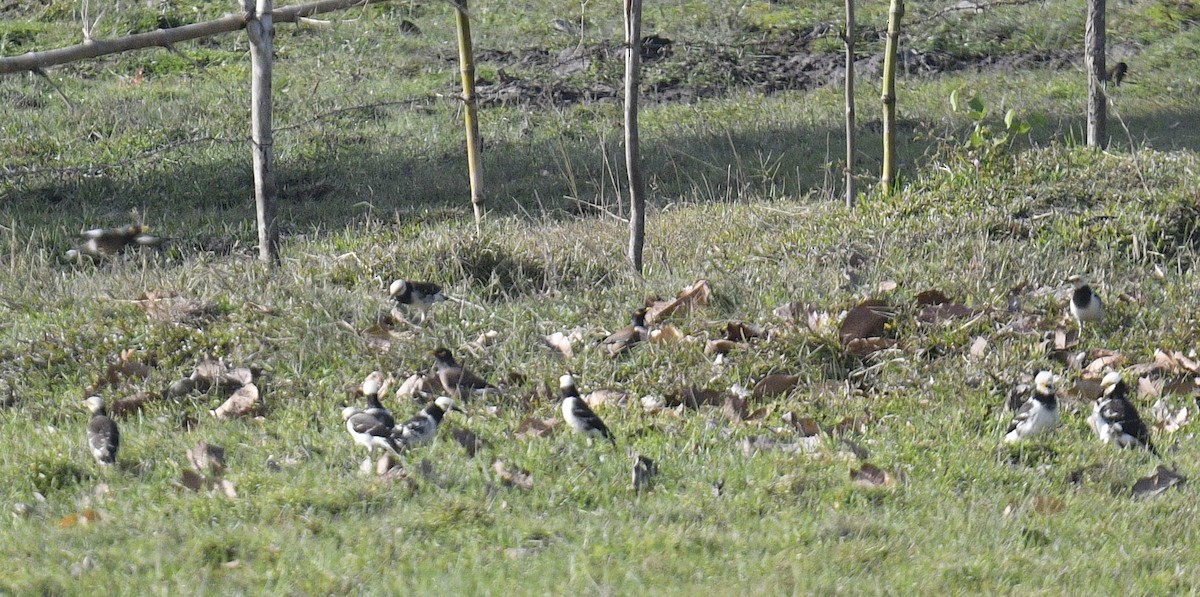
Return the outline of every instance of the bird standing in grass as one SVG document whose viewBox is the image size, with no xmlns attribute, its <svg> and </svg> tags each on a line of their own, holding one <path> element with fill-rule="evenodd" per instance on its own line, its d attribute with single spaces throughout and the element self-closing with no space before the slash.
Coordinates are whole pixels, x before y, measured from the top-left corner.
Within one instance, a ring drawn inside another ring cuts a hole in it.
<svg viewBox="0 0 1200 597">
<path fill-rule="evenodd" d="M 385 421 L 354 406 L 348 406 L 342 410 L 342 416 L 346 424 L 346 428 L 355 442 L 367 448 L 370 454 L 376 446 L 394 454 L 399 455 L 400 450 L 393 436 L 394 432 L 394 421 Z"/>
<path fill-rule="evenodd" d="M 443 419 L 446 412 L 452 411 L 463 412 L 455 406 L 452 399 L 446 396 L 441 396 L 436 399 L 434 403 L 429 404 L 415 416 L 398 427 L 396 435 L 408 448 L 432 442 Z"/>
<path fill-rule="evenodd" d="M 567 374 L 560 377 L 560 387 L 562 394 L 562 412 L 564 419 L 572 428 L 576 432 L 591 436 L 599 436 L 608 440 L 616 447 L 616 442 L 615 438 L 606 425 L 580 396 L 577 389 L 572 375 Z"/>
<path fill-rule="evenodd" d="M 617 356 L 629 350 L 634 346 L 648 337 L 645 319 L 646 313 L 646 308 L 639 308 L 633 312 L 630 325 L 606 337 L 601 343 L 611 356 Z"/>
<path fill-rule="evenodd" d="M 1032 395 L 1018 410 L 1004 438 L 1004 443 L 1013 443 L 1044 434 L 1054 429 L 1059 424 L 1059 415 L 1056 394 L 1057 377 L 1049 371 L 1041 371 L 1036 375 Z"/>
<path fill-rule="evenodd" d="M 1102 442 L 1115 444 L 1119 447 L 1142 446 L 1157 456 L 1158 452 L 1151 442 L 1149 430 L 1141 419 L 1136 409 L 1127 397 L 1128 387 L 1119 372 L 1113 371 L 1105 375 L 1101 380 L 1102 395 L 1096 399 L 1092 414 L 1086 420 Z"/>
<path fill-rule="evenodd" d="M 456 396 L 460 399 L 465 400 L 474 394 L 482 393 L 494 387 L 457 363 L 448 349 L 441 347 L 431 353 L 436 361 L 439 379 L 446 392 Z"/>
<path fill-rule="evenodd" d="M 1102 321 L 1104 314 L 1104 308 L 1101 299 L 1093 290 L 1086 275 L 1073 275 L 1066 279 L 1074 287 L 1070 302 L 1070 311 L 1080 327 L 1080 332 L 1084 322 L 1092 323 Z"/>
<path fill-rule="evenodd" d="M 104 401 L 100 396 L 91 396 L 83 402 L 91 414 L 87 429 L 87 437 L 89 449 L 98 464 L 105 466 L 115 464 L 120 443 L 120 435 L 117 426 L 113 420 L 107 416 Z"/>
<path fill-rule="evenodd" d="M 100 228 L 83 231 L 79 236 L 85 241 L 81 245 L 68 251 L 65 256 L 69 259 L 78 259 L 82 257 L 88 257 L 94 259 L 102 259 L 112 257 L 123 252 L 130 245 L 157 247 L 163 245 L 164 239 L 146 234 L 141 226 L 135 225 L 130 225 L 125 227 L 115 228 Z"/>
<path fill-rule="evenodd" d="M 389 294 L 396 304 L 407 309 L 417 308 L 421 315 L 420 319 L 423 324 L 427 314 L 428 310 L 433 304 L 446 300 L 440 286 L 434 283 L 399 280 L 394 280 L 389 287 Z"/>
<path fill-rule="evenodd" d="M 381 388 L 380 375 L 376 373 L 372 373 L 362 384 L 362 390 L 366 398 L 368 408 L 362 412 L 374 417 L 382 424 L 390 428 L 395 426 L 395 420 L 392 414 L 387 408 L 383 406 L 379 398 L 379 392 Z"/>
</svg>

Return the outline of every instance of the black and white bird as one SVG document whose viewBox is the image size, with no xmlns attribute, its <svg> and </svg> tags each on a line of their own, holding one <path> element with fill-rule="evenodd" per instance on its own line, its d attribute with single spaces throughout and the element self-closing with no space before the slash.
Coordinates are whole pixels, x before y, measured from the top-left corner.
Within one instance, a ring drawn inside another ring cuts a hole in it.
<svg viewBox="0 0 1200 597">
<path fill-rule="evenodd" d="M 158 247 L 163 244 L 164 239 L 147 234 L 140 225 L 130 225 L 125 227 L 115 228 L 100 228 L 82 231 L 80 235 L 84 242 L 78 246 L 66 252 L 66 259 L 78 259 L 82 257 L 88 257 L 96 260 L 112 257 L 123 252 L 130 246 L 141 246 Z"/>
<path fill-rule="evenodd" d="M 590 436 L 598 436 L 606 439 L 616 446 L 615 437 L 604 423 L 581 397 L 578 392 L 572 375 L 567 374 L 560 377 L 560 387 L 562 394 L 562 403 L 561 408 L 564 419 L 576 433 L 580 433 Z"/>
<path fill-rule="evenodd" d="M 355 443 L 367 448 L 370 454 L 377 446 L 393 454 L 399 455 L 400 449 L 394 438 L 394 421 L 386 421 L 355 406 L 349 406 L 343 409 L 342 414 L 347 429 Z"/>
<path fill-rule="evenodd" d="M 439 380 L 446 392 L 459 398 L 465 400 L 475 394 L 483 393 L 495 387 L 463 367 L 456 362 L 451 352 L 444 347 L 440 347 L 431 353 L 436 362 Z"/>
<path fill-rule="evenodd" d="M 617 356 L 627 351 L 640 342 L 647 339 L 649 334 L 645 322 L 646 308 L 639 308 L 633 312 L 630 325 L 606 337 L 601 343 L 611 356 Z"/>
<path fill-rule="evenodd" d="M 440 396 L 432 403 L 428 405 L 415 416 L 396 428 L 396 436 L 406 447 L 412 447 L 432 442 L 436 435 L 439 426 L 447 412 L 452 411 L 463 412 L 454 403 L 450 397 Z"/>
<path fill-rule="evenodd" d="M 1093 323 L 1102 320 L 1104 315 L 1104 308 L 1101 299 L 1093 290 L 1086 275 L 1072 275 L 1065 280 L 1073 286 L 1073 290 L 1070 302 L 1070 311 L 1082 330 L 1083 322 Z"/>
<path fill-rule="evenodd" d="M 1149 429 L 1141 419 L 1136 409 L 1127 397 L 1128 387 L 1118 371 L 1108 372 L 1102 379 L 1101 386 L 1103 392 L 1094 405 L 1092 414 L 1087 418 L 1087 422 L 1102 442 L 1114 444 L 1121 448 L 1143 446 L 1153 454 L 1159 454 L 1151 442 Z"/>
<path fill-rule="evenodd" d="M 91 396 L 85 400 L 84 404 L 91 414 L 87 429 L 88 446 L 95 460 L 101 465 L 107 466 L 115 463 L 120 444 L 120 436 L 118 428 L 115 422 L 107 416 L 104 401 L 100 396 Z"/>
<path fill-rule="evenodd" d="M 1040 371 L 1035 378 L 1033 391 L 1029 399 L 1018 410 L 1004 438 L 1004 443 L 1014 443 L 1047 433 L 1055 428 L 1059 422 L 1059 415 L 1056 395 L 1057 377 L 1051 371 Z"/>
<path fill-rule="evenodd" d="M 397 279 L 389 287 L 389 294 L 396 304 L 407 309 L 417 309 L 421 315 L 421 322 L 425 320 L 428 310 L 433 304 L 446 300 L 440 286 L 433 283 L 402 280 Z"/>
<path fill-rule="evenodd" d="M 362 390 L 367 402 L 367 408 L 363 412 L 374 417 L 381 423 L 390 428 L 395 426 L 395 420 L 393 414 L 380 402 L 379 393 L 382 384 L 380 380 L 382 376 L 376 372 L 367 377 L 362 384 Z"/>
</svg>

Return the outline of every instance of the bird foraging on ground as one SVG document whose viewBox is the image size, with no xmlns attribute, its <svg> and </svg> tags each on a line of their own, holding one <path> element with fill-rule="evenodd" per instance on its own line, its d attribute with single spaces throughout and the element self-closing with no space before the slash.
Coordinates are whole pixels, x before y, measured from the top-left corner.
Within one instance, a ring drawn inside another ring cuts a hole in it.
<svg viewBox="0 0 1200 597">
<path fill-rule="evenodd" d="M 560 387 L 562 394 L 562 412 L 564 419 L 572 428 L 575 432 L 584 434 L 588 436 L 597 436 L 607 439 L 615 446 L 617 441 L 606 425 L 580 396 L 577 389 L 572 375 L 567 374 L 560 377 Z"/>
<path fill-rule="evenodd" d="M 1065 280 L 1073 286 L 1073 291 L 1070 302 L 1070 312 L 1077 322 L 1081 331 L 1084 322 L 1094 323 L 1101 321 L 1105 313 L 1101 299 L 1093 290 L 1086 275 L 1072 275 Z"/>
<path fill-rule="evenodd" d="M 375 371 L 365 379 L 362 385 L 362 390 L 366 398 L 367 408 L 363 412 L 374 417 L 382 424 L 390 428 L 395 426 L 395 420 L 392 414 L 380 401 L 379 394 L 382 384 L 380 380 L 383 376 Z"/>
<path fill-rule="evenodd" d="M 461 399 L 465 400 L 474 394 L 482 393 L 495 387 L 457 363 L 449 350 L 441 346 L 431 353 L 436 362 L 439 380 L 447 393 L 454 395 Z"/>
<path fill-rule="evenodd" d="M 84 404 L 91 414 L 87 429 L 88 446 L 95 460 L 101 465 L 107 466 L 115 463 L 120 443 L 120 435 L 116 423 L 107 416 L 104 400 L 99 396 L 91 396 L 85 400 Z"/>
<path fill-rule="evenodd" d="M 657 464 L 652 460 L 635 452 L 632 456 L 633 461 L 632 474 L 632 485 L 635 491 L 639 493 L 650 486 L 652 478 L 658 474 Z"/>
<path fill-rule="evenodd" d="M 400 449 L 393 436 L 394 432 L 394 421 L 385 421 L 354 406 L 349 406 L 343 409 L 342 414 L 346 427 L 354 442 L 367 448 L 369 453 L 373 453 L 374 447 L 379 447 L 393 454 L 399 455 Z"/>
<path fill-rule="evenodd" d="M 65 255 L 67 259 L 78 259 L 84 257 L 98 260 L 112 257 L 121 253 L 129 246 L 143 246 L 158 247 L 162 245 L 163 239 L 145 233 L 142 227 L 138 225 L 130 225 L 125 227 L 113 228 L 100 228 L 83 231 L 79 236 L 85 241 L 80 245 L 67 251 Z"/>
<path fill-rule="evenodd" d="M 1059 422 L 1056 393 L 1058 377 L 1049 371 L 1040 371 L 1035 378 L 1033 391 L 1029 399 L 1018 410 L 1004 438 L 1004 443 L 1013 443 L 1047 433 L 1055 428 Z"/>
<path fill-rule="evenodd" d="M 633 312 L 630 325 L 610 335 L 601 341 L 602 346 L 613 356 L 619 355 L 629 350 L 638 343 L 648 338 L 648 332 L 645 321 L 646 308 L 639 308 Z"/>
<path fill-rule="evenodd" d="M 425 320 L 428 310 L 433 304 L 446 300 L 440 286 L 433 283 L 402 280 L 397 279 L 389 287 L 389 294 L 398 306 L 408 309 L 417 309 L 421 315 L 421 323 Z"/>
<path fill-rule="evenodd" d="M 440 396 L 432 403 L 428 405 L 415 416 L 396 428 L 396 436 L 407 448 L 432 442 L 443 419 L 446 412 L 451 411 L 464 412 L 456 406 L 451 398 L 446 396 Z"/>
<path fill-rule="evenodd" d="M 1088 417 L 1087 422 L 1102 442 L 1115 444 L 1119 447 L 1142 446 L 1157 456 L 1158 452 L 1151 442 L 1149 430 L 1140 417 L 1136 409 L 1127 397 L 1128 387 L 1118 371 L 1106 373 L 1101 382 L 1102 394 L 1097 399 L 1094 405 L 1092 414 Z"/>
</svg>

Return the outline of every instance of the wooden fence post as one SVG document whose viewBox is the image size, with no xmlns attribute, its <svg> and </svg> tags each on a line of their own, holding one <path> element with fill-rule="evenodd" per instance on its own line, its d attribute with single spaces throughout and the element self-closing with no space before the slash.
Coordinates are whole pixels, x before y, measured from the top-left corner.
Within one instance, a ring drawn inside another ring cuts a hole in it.
<svg viewBox="0 0 1200 597">
<path fill-rule="evenodd" d="M 1088 147 L 1103 148 L 1107 143 L 1107 131 L 1106 97 L 1104 87 L 1106 75 L 1106 62 L 1105 51 L 1106 43 L 1105 0 L 1087 0 L 1087 18 L 1085 26 L 1085 68 L 1088 79 L 1088 97 L 1086 143 Z"/>
<path fill-rule="evenodd" d="M 625 145 L 626 161 L 631 203 L 628 256 L 634 270 L 640 275 L 643 270 L 643 253 L 645 234 L 645 193 L 640 164 L 640 155 L 638 121 L 638 104 L 640 73 L 640 57 L 641 45 L 640 40 L 642 0 L 624 0 L 626 56 L 625 97 L 624 109 L 625 119 Z"/>
<path fill-rule="evenodd" d="M 251 43 L 250 50 L 252 65 L 251 103 L 252 117 L 252 147 L 260 260 L 272 264 L 279 263 L 279 236 L 277 222 L 277 190 L 274 169 L 272 119 L 272 73 L 274 29 L 272 19 L 272 0 L 245 0 L 246 28 Z"/>
<path fill-rule="evenodd" d="M 471 198 L 477 231 L 481 230 L 484 213 L 482 170 L 480 159 L 480 149 L 481 143 L 477 115 L 477 98 L 475 92 L 475 67 L 467 0 L 458 0 L 455 5 L 461 79 L 462 83 L 462 99 L 464 103 L 464 121 L 466 132 L 466 144 Z"/>
</svg>

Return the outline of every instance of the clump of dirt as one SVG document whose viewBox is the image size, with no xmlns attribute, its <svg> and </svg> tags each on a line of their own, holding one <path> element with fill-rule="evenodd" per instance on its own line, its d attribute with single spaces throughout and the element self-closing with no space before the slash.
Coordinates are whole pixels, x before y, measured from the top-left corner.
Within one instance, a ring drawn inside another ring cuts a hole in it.
<svg viewBox="0 0 1200 597">
<path fill-rule="evenodd" d="M 767 94 L 785 91 L 814 89 L 831 83 L 840 84 L 844 76 L 844 55 L 838 52 L 812 50 L 813 42 L 830 34 L 829 27 L 817 26 L 810 29 L 769 32 L 759 39 L 737 44 L 675 41 L 659 35 L 645 36 L 640 47 L 643 61 L 643 99 L 650 103 L 676 103 L 721 96 L 733 90 L 752 90 Z M 579 103 L 621 101 L 624 53 L 619 43 L 587 46 L 573 46 L 557 52 L 547 48 L 531 48 L 519 50 L 483 50 L 477 53 L 477 63 L 495 68 L 496 78 L 479 78 L 476 93 L 482 106 L 549 105 L 559 107 Z M 1073 65 L 1075 53 L 1063 51 L 1016 55 L 959 57 L 943 52 L 909 51 L 900 54 L 900 70 L 906 76 L 930 76 L 967 69 L 998 70 L 1042 68 L 1064 69 Z M 882 52 L 871 52 L 855 60 L 858 77 L 879 77 L 882 73 Z M 878 32 L 867 31 L 865 42 L 878 42 Z"/>
</svg>

